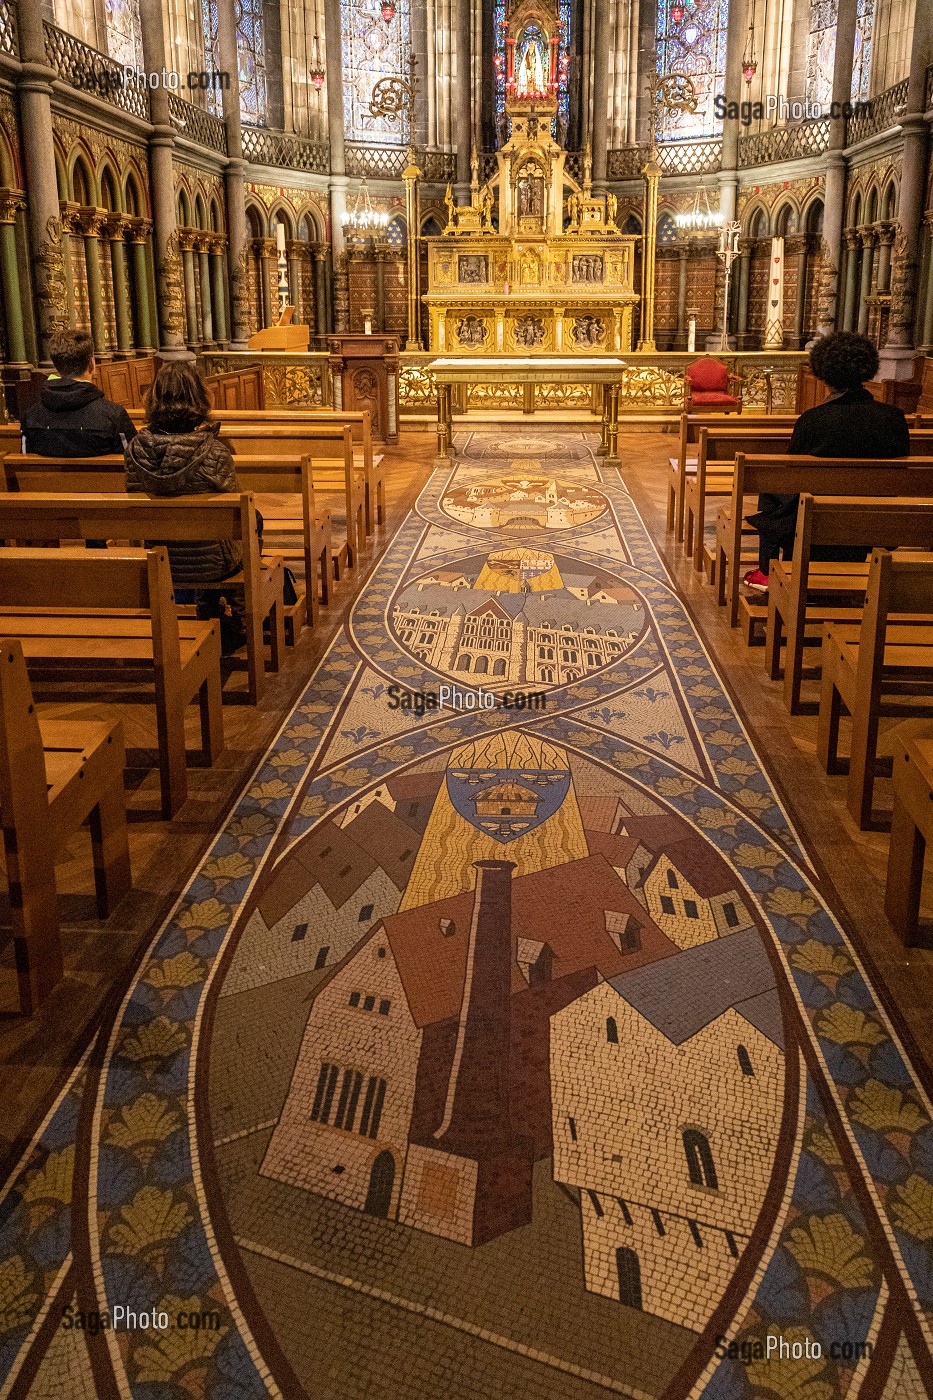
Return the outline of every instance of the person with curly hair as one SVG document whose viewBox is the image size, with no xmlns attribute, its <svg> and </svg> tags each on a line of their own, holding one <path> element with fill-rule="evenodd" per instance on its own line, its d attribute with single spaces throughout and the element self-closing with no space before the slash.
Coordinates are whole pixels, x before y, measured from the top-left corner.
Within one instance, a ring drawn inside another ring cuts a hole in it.
<svg viewBox="0 0 933 1400">
<path fill-rule="evenodd" d="M 877 402 L 863 385 L 877 374 L 879 359 L 875 347 L 866 337 L 841 331 L 819 339 L 809 352 L 812 373 L 832 390 L 826 401 L 802 413 L 797 419 L 787 452 L 792 454 L 852 460 L 863 458 L 899 458 L 909 455 L 909 430 L 903 412 L 895 406 Z M 772 494 L 760 495 L 757 514 L 747 518 L 759 535 L 759 566 L 745 575 L 743 582 L 754 592 L 767 592 L 770 561 L 780 555 L 790 559 L 793 549 L 799 496 Z M 865 551 L 841 547 L 815 547 L 813 558 L 862 559 Z"/>
</svg>

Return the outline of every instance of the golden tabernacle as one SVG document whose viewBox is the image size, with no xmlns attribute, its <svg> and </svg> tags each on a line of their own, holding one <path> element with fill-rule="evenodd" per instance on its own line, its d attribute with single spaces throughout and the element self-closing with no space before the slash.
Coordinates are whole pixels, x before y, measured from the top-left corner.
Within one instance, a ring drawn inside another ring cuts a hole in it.
<svg viewBox="0 0 933 1400">
<path fill-rule="evenodd" d="M 557 20 L 546 18 L 533 0 L 511 11 L 507 44 L 506 119 L 510 127 L 508 140 L 496 154 L 497 171 L 481 186 L 474 151 L 470 205 L 458 206 L 447 190 L 448 224 L 443 234 L 429 239 L 427 303 L 430 309 L 430 349 L 444 354 L 609 354 L 631 350 L 633 305 L 639 300 L 633 286 L 635 237 L 621 234 L 616 224 L 616 196 L 592 193 L 590 150 L 584 156 L 582 185 L 565 168 L 566 152 L 554 137 L 557 111 Z"/>
</svg>

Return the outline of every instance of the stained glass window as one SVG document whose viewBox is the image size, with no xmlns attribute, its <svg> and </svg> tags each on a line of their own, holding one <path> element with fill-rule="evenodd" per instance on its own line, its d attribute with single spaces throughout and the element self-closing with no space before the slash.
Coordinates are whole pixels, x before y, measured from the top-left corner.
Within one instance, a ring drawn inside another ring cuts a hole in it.
<svg viewBox="0 0 933 1400">
<path fill-rule="evenodd" d="M 138 66 L 142 60 L 142 53 L 139 11 L 139 0 L 105 0 L 105 17 L 108 54 L 121 64 L 127 66 Z"/>
<path fill-rule="evenodd" d="M 660 133 L 664 140 L 681 140 L 715 135 L 721 128 L 721 119 L 715 115 L 714 100 L 724 87 L 729 0 L 658 0 L 657 69 L 659 77 L 674 73 L 687 75 L 694 85 L 698 105 L 694 113 L 670 111 L 662 113 Z"/>
<path fill-rule="evenodd" d="M 236 18 L 238 69 L 241 117 L 244 122 L 257 126 L 265 125 L 267 120 L 267 86 L 263 0 L 236 0 Z"/>
<path fill-rule="evenodd" d="M 810 20 L 808 37 L 807 60 L 806 97 L 812 102 L 828 107 L 832 100 L 832 91 L 838 0 L 810 0 Z"/>
<path fill-rule="evenodd" d="M 369 114 L 374 86 L 381 79 L 392 76 L 407 76 L 410 41 L 410 0 L 398 0 L 391 19 L 384 18 L 378 0 L 341 0 L 342 18 L 344 104 L 345 131 L 349 140 L 370 140 L 374 137 L 387 144 L 403 144 L 407 138 L 404 120 L 398 116 L 394 122 L 383 117 L 377 118 Z"/>
<path fill-rule="evenodd" d="M 205 61 L 205 69 L 212 72 L 221 72 L 221 65 L 219 59 L 218 36 L 218 0 L 202 0 L 201 10 L 202 20 L 202 31 Z M 217 115 L 222 115 L 222 100 L 220 92 L 211 87 L 204 92 L 207 109 Z"/>
<path fill-rule="evenodd" d="M 858 0 L 851 91 L 852 99 L 867 99 L 870 89 L 870 77 L 873 21 L 875 4 L 873 0 Z"/>
</svg>

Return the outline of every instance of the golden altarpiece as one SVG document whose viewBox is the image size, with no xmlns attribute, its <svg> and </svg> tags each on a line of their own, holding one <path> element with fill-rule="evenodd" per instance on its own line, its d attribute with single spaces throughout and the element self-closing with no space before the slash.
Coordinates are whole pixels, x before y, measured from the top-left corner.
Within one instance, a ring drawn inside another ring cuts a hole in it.
<svg viewBox="0 0 933 1400">
<path fill-rule="evenodd" d="M 517 0 L 507 19 L 505 107 L 509 138 L 496 154 L 497 171 L 481 186 L 474 151 L 470 205 L 457 206 L 447 190 L 448 224 L 443 234 L 428 239 L 428 289 L 424 299 L 429 307 L 430 349 L 436 353 L 501 356 L 617 354 L 631 349 L 633 307 L 639 299 L 633 288 L 635 237 L 621 234 L 615 223 L 616 201 L 613 195 L 593 195 L 589 151 L 585 154 L 582 186 L 565 169 L 566 152 L 554 137 L 558 104 L 559 21 L 549 9 L 529 0 Z"/>
</svg>

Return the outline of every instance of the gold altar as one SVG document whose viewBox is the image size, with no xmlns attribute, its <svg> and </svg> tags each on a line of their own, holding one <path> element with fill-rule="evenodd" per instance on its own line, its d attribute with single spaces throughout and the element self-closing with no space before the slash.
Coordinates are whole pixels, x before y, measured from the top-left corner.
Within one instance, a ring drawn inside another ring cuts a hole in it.
<svg viewBox="0 0 933 1400">
<path fill-rule="evenodd" d="M 554 136 L 557 113 L 558 21 L 533 0 L 522 0 L 509 12 L 505 111 L 509 138 L 496 154 L 497 172 L 481 186 L 474 151 L 470 205 L 457 206 L 447 188 L 448 225 L 442 235 L 427 239 L 430 350 L 447 355 L 610 355 L 631 350 L 633 308 L 639 299 L 634 289 L 635 236 L 623 235 L 616 226 L 616 196 L 593 193 L 587 149 L 581 185 L 565 169 L 566 153 Z"/>
</svg>

